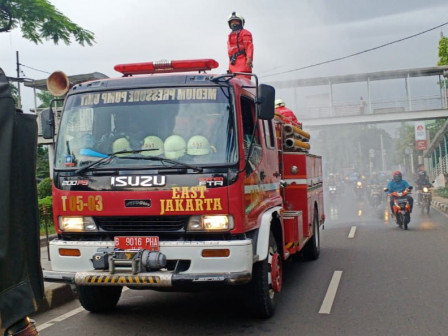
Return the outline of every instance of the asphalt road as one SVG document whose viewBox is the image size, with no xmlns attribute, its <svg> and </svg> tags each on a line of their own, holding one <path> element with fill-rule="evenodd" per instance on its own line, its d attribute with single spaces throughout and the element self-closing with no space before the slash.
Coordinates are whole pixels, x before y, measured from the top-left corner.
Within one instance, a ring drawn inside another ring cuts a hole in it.
<svg viewBox="0 0 448 336">
<path fill-rule="evenodd" d="M 366 202 L 357 200 L 348 191 L 344 196 L 333 202 L 326 201 L 327 222 L 321 236 L 321 258 L 313 262 L 287 262 L 284 271 L 284 284 L 276 314 L 272 319 L 261 320 L 248 317 L 236 291 L 219 291 L 196 293 L 170 293 L 128 290 L 123 293 L 116 310 L 108 314 L 93 314 L 83 310 L 76 301 L 45 312 L 34 317 L 43 336 L 118 335 L 349 335 L 448 335 L 448 224 L 446 215 L 434 210 L 429 215 L 422 215 L 415 208 L 408 231 L 401 230 L 391 221 L 387 219 L 385 207 L 374 209 Z"/>
</svg>

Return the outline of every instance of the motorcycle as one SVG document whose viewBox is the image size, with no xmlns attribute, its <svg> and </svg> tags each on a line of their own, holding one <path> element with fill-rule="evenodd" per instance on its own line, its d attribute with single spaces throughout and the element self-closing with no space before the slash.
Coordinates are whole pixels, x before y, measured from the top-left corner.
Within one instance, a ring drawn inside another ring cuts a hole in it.
<svg viewBox="0 0 448 336">
<path fill-rule="evenodd" d="M 361 181 L 357 181 L 355 185 L 355 194 L 358 199 L 359 199 L 363 198 L 364 194 L 364 189 L 363 182 Z"/>
<path fill-rule="evenodd" d="M 369 198 L 370 204 L 374 207 L 379 207 L 381 204 L 381 197 L 380 190 L 379 186 L 375 185 L 370 185 L 369 188 L 370 192 L 369 193 Z"/>
<path fill-rule="evenodd" d="M 431 188 L 424 186 L 420 192 L 419 190 L 419 205 L 421 209 L 421 210 L 422 215 L 426 211 L 427 214 L 429 214 L 432 200 L 432 193 L 430 189 Z"/>
<path fill-rule="evenodd" d="M 393 200 L 393 215 L 395 216 L 396 224 L 402 229 L 407 230 L 410 219 L 411 206 L 406 196 L 411 193 L 412 187 L 411 185 L 410 187 L 401 192 L 393 192 L 389 195 Z M 386 192 L 389 190 L 385 187 L 384 191 Z"/>
<path fill-rule="evenodd" d="M 337 187 L 334 185 L 330 185 L 329 188 L 329 195 L 331 199 L 335 199 L 337 194 Z"/>
</svg>

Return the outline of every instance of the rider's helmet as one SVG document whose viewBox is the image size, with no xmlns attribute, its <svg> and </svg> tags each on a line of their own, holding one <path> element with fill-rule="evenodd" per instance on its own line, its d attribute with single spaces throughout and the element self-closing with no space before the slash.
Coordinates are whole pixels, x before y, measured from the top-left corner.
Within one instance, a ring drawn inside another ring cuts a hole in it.
<svg viewBox="0 0 448 336">
<path fill-rule="evenodd" d="M 150 149 L 147 151 L 142 151 L 141 154 L 147 156 L 157 156 L 163 154 L 164 150 L 164 144 L 162 140 L 159 137 L 155 136 L 148 136 L 144 138 L 144 142 L 142 146 L 142 149 Z"/>
<path fill-rule="evenodd" d="M 232 12 L 228 19 L 228 24 L 231 29 L 232 29 L 231 25 L 231 21 L 234 20 L 239 20 L 241 22 L 241 26 L 244 27 L 245 21 L 245 19 L 239 14 L 235 12 Z"/>
<path fill-rule="evenodd" d="M 188 140 L 187 147 L 187 154 L 192 155 L 205 155 L 210 153 L 210 147 L 211 149 L 209 142 L 206 137 L 200 135 L 196 135 L 192 137 Z"/>
<path fill-rule="evenodd" d="M 275 102 L 275 108 L 282 107 L 286 106 L 285 105 L 285 104 L 282 99 L 276 99 Z"/>
<path fill-rule="evenodd" d="M 178 135 L 171 135 L 166 139 L 164 143 L 164 147 L 165 157 L 171 159 L 176 159 L 181 157 L 185 154 L 186 148 L 186 143 L 184 139 L 180 136 Z"/>
<path fill-rule="evenodd" d="M 399 171 L 395 171 L 393 174 L 393 180 L 396 182 L 400 182 L 402 179 L 402 173 Z"/>
</svg>

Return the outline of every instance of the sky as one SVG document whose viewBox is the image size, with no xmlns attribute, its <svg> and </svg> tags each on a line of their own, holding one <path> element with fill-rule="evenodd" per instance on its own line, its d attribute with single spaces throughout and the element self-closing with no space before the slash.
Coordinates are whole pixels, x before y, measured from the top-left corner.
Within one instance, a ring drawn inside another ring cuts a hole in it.
<svg viewBox="0 0 448 336">
<path fill-rule="evenodd" d="M 18 51 L 22 71 L 21 76 L 34 79 L 45 79 L 54 70 L 61 70 L 70 75 L 100 72 L 110 77 L 120 76 L 113 68 L 115 64 L 151 61 L 166 59 L 214 58 L 221 64 L 215 73 L 225 73 L 228 65 L 226 45 L 229 31 L 227 20 L 233 10 L 244 16 L 246 23 L 245 28 L 252 32 L 255 46 L 253 71 L 258 74 L 262 82 L 348 74 L 436 66 L 438 59 L 438 42 L 443 31 L 448 37 L 448 25 L 405 41 L 340 61 L 296 71 L 300 68 L 359 52 L 416 34 L 448 22 L 448 0 L 375 0 L 230 0 L 223 1 L 213 0 L 79 0 L 75 1 L 51 0 L 52 4 L 74 22 L 95 34 L 96 43 L 92 46 L 81 46 L 74 42 L 68 46 L 63 43 L 55 45 L 50 40 L 38 45 L 21 37 L 20 28 L 0 35 L 0 67 L 11 77 L 16 77 L 16 51 Z M 23 88 L 24 110 L 34 107 L 31 88 Z"/>
</svg>

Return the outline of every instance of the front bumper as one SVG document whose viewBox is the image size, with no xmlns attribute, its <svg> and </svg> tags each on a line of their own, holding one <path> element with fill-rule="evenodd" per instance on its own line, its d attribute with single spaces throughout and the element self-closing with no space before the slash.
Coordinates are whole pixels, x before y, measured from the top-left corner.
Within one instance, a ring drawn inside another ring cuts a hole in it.
<svg viewBox="0 0 448 336">
<path fill-rule="evenodd" d="M 160 242 L 160 252 L 166 255 L 167 260 L 179 260 L 188 261 L 189 265 L 188 269 L 179 272 L 163 269 L 159 271 L 142 272 L 137 274 L 130 272 L 122 271 L 111 274 L 108 270 L 94 270 L 91 262 L 92 256 L 96 253 L 98 248 L 113 248 L 113 242 L 91 241 L 72 241 L 54 240 L 50 242 L 50 253 L 52 265 L 52 271 L 44 271 L 44 280 L 55 282 L 70 282 L 80 285 L 105 286 L 125 286 L 145 288 L 164 288 L 188 286 L 200 286 L 221 284 L 226 285 L 234 285 L 248 283 L 251 278 L 252 267 L 254 259 L 253 254 L 252 239 L 244 240 L 212 241 L 184 242 Z M 203 257 L 201 252 L 205 249 L 229 249 L 230 253 L 229 257 Z M 78 257 L 72 257 L 62 256 L 58 253 L 60 248 L 67 249 L 79 249 L 82 254 Z"/>
</svg>

